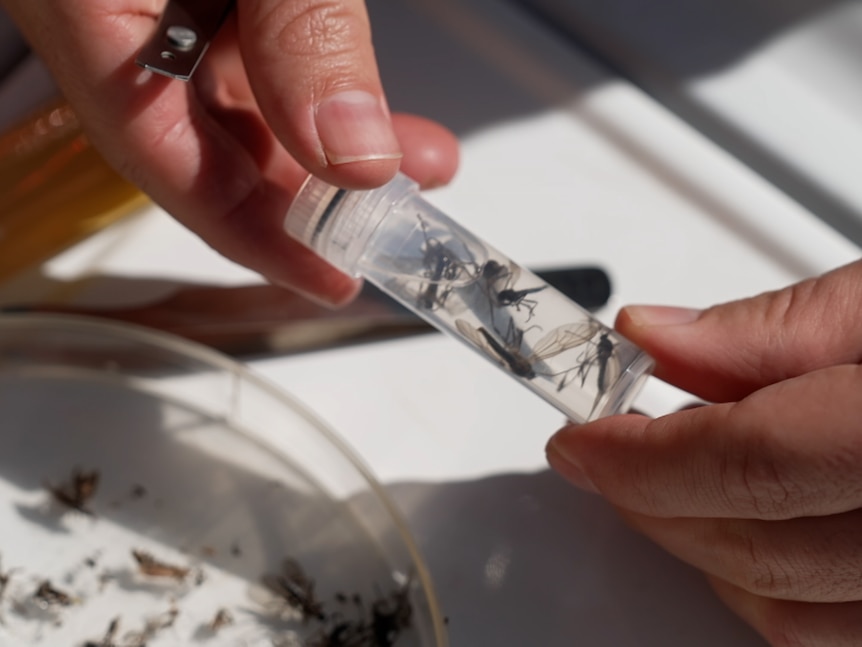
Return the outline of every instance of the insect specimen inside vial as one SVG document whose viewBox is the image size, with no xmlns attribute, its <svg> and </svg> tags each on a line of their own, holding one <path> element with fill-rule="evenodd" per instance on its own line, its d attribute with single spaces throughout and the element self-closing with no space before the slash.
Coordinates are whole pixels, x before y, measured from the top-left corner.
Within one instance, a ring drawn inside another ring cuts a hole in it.
<svg viewBox="0 0 862 647">
<path fill-rule="evenodd" d="M 423 234 L 424 240 L 422 248 L 424 269 L 423 274 L 425 281 L 420 289 L 416 303 L 419 308 L 431 310 L 444 305 L 453 288 L 451 283 L 456 280 L 460 281 L 467 277 L 471 280 L 478 274 L 478 267 L 463 244 L 465 260 L 443 242 L 429 234 L 427 223 L 418 215 Z"/>
<path fill-rule="evenodd" d="M 576 374 L 581 378 L 582 387 L 586 382 L 589 372 L 594 366 L 598 366 L 597 377 L 597 401 L 618 378 L 620 373 L 619 363 L 614 354 L 615 345 L 610 339 L 608 333 L 603 333 L 597 342 L 579 358 L 580 363 Z"/>
<path fill-rule="evenodd" d="M 300 612 L 304 621 L 312 618 L 322 621 L 326 619 L 322 604 L 316 595 L 314 580 L 310 579 L 296 560 L 292 558 L 285 558 L 278 573 L 264 574 L 261 579 L 265 587 L 292 608 Z"/>
<path fill-rule="evenodd" d="M 512 307 L 519 311 L 524 308 L 528 311 L 527 322 L 531 319 L 538 304 L 538 301 L 528 296 L 546 289 L 547 285 L 536 286 L 527 288 L 515 289 L 521 273 L 521 268 L 511 261 L 507 268 L 493 259 L 486 262 L 482 268 L 481 275 L 485 283 L 492 306 L 497 308 Z"/>
<path fill-rule="evenodd" d="M 112 619 L 103 637 L 97 641 L 88 641 L 84 643 L 83 647 L 117 647 L 117 643 L 115 641 L 117 633 L 119 629 L 120 618 L 119 616 Z"/>
<path fill-rule="evenodd" d="M 85 471 L 76 468 L 68 481 L 58 486 L 45 485 L 56 501 L 68 507 L 89 515 L 93 517 L 93 512 L 85 506 L 94 495 L 99 484 L 100 474 L 97 470 Z"/>
<path fill-rule="evenodd" d="M 76 601 L 71 595 L 53 586 L 49 580 L 44 580 L 32 595 L 33 599 L 44 608 L 59 606 L 71 606 Z"/>
<path fill-rule="evenodd" d="M 546 377 L 564 376 L 558 385 L 558 390 L 563 388 L 567 383 L 567 375 L 579 367 L 575 366 L 549 374 L 536 368 L 539 363 L 585 344 L 595 335 L 599 328 L 599 324 L 593 321 L 574 324 L 565 324 L 555 328 L 540 338 L 527 355 L 522 351 L 524 331 L 515 327 L 511 320 L 506 332 L 500 339 L 483 327 L 476 328 L 460 318 L 455 323 L 458 330 L 463 336 L 491 357 L 510 370 L 516 376 L 531 380 L 540 375 Z"/>
<path fill-rule="evenodd" d="M 132 555 L 138 565 L 139 571 L 146 576 L 172 578 L 181 581 L 187 577 L 191 569 L 170 564 L 157 560 L 149 553 L 139 550 L 132 550 Z"/>
</svg>

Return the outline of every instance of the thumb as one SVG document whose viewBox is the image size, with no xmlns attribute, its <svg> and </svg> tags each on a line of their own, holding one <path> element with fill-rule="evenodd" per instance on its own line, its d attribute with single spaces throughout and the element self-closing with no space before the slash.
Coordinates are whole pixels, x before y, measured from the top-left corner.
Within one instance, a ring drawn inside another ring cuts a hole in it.
<svg viewBox="0 0 862 647">
<path fill-rule="evenodd" d="M 391 178 L 399 168 L 401 153 L 384 97 L 372 45 L 369 21 L 363 0 L 241 0 L 238 4 L 238 24 L 241 47 L 248 77 L 262 112 L 273 131 L 287 149 L 309 172 L 346 188 L 368 188 L 382 184 Z"/>
<path fill-rule="evenodd" d="M 711 401 L 737 400 L 764 386 L 818 369 L 840 364 L 859 363 L 862 355 L 862 261 L 858 261 L 814 279 L 807 280 L 784 289 L 698 311 L 656 306 L 631 306 L 621 310 L 616 326 L 622 333 L 653 356 L 657 363 L 655 374 L 662 379 Z"/>
</svg>

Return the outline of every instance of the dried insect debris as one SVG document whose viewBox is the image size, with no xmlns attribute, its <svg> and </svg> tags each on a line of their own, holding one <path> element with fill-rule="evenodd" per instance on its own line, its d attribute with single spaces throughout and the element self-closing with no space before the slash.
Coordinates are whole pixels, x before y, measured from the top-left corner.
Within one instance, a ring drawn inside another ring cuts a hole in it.
<svg viewBox="0 0 862 647">
<path fill-rule="evenodd" d="M 336 611 L 326 611 L 323 602 L 315 595 L 314 582 L 303 570 L 296 560 L 288 558 L 283 561 L 281 570 L 277 573 L 264 575 L 262 580 L 268 589 L 301 615 L 304 623 L 312 621 L 316 626 L 309 638 L 302 642 L 303 647 L 393 647 L 402 633 L 412 625 L 412 607 L 409 597 L 410 580 L 390 594 L 378 594 L 367 609 L 359 593 L 349 595 L 340 590 L 334 596 Z"/>
<path fill-rule="evenodd" d="M 87 506 L 87 503 L 92 499 L 98 487 L 100 479 L 100 474 L 98 470 L 87 471 L 76 468 L 66 482 L 56 486 L 49 484 L 45 486 L 56 501 L 65 506 L 91 516 L 95 515 Z"/>
<path fill-rule="evenodd" d="M 162 613 L 145 620 L 143 628 L 139 631 L 128 632 L 124 637 L 123 647 L 144 647 L 160 633 L 174 625 L 179 614 L 179 610 L 176 605 L 172 603 L 169 609 Z"/>
<path fill-rule="evenodd" d="M 4 601 L 9 584 L 15 569 L 11 569 L 7 571 L 0 570 L 0 605 Z M 4 624 L 4 616 L 1 609 L 0 612 L 0 624 Z"/>
<path fill-rule="evenodd" d="M 31 597 L 44 608 L 60 606 L 70 606 L 75 603 L 75 598 L 69 594 L 53 586 L 49 580 L 43 580 Z"/>
<path fill-rule="evenodd" d="M 291 608 L 299 612 L 304 620 L 312 619 L 325 620 L 322 603 L 316 598 L 314 581 L 307 576 L 298 562 L 291 558 L 284 558 L 279 573 L 269 573 L 262 576 L 261 581 L 267 589 Z"/>
<path fill-rule="evenodd" d="M 209 624 L 209 628 L 212 633 L 215 633 L 224 627 L 233 624 L 234 620 L 233 616 L 226 608 L 220 608 L 215 615 Z"/>
<path fill-rule="evenodd" d="M 134 549 L 131 554 L 138 565 L 139 572 L 148 576 L 160 578 L 170 578 L 179 581 L 184 581 L 191 571 L 190 568 L 170 564 L 158 560 L 147 552 L 140 550 Z"/>
<path fill-rule="evenodd" d="M 409 590 L 405 585 L 387 595 L 379 595 L 371 604 L 370 610 L 366 610 L 359 595 L 354 595 L 352 599 L 356 608 L 352 618 L 348 618 L 344 612 L 338 611 L 328 616 L 326 625 L 307 641 L 306 647 L 393 647 L 401 634 L 411 626 L 412 618 L 412 606 L 409 599 Z M 336 597 L 343 605 L 347 599 L 343 594 Z"/>
<path fill-rule="evenodd" d="M 86 641 L 83 645 L 83 647 L 118 647 L 116 641 L 117 634 L 119 629 L 120 617 L 116 617 L 111 620 L 103 637 L 97 641 Z"/>
</svg>

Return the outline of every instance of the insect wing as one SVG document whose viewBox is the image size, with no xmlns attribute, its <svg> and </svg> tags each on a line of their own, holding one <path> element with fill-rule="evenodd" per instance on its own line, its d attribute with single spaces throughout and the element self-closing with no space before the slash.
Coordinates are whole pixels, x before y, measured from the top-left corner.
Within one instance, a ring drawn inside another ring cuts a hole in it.
<svg viewBox="0 0 862 647">
<path fill-rule="evenodd" d="M 465 339 L 469 340 L 472 344 L 494 357 L 497 357 L 492 348 L 481 334 L 478 329 L 474 327 L 461 318 L 455 321 L 457 330 Z"/>
<path fill-rule="evenodd" d="M 543 360 L 554 356 L 587 343 L 596 333 L 599 329 L 599 324 L 595 322 L 587 322 L 578 324 L 565 324 L 554 329 L 541 338 L 531 349 L 531 355 L 534 360 Z"/>
</svg>

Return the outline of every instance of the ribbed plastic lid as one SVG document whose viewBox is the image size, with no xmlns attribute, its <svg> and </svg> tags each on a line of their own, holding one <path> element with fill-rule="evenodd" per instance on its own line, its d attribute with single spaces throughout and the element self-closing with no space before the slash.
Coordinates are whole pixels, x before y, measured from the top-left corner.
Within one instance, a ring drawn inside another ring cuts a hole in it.
<svg viewBox="0 0 862 647">
<path fill-rule="evenodd" d="M 288 235 L 311 248 L 315 248 L 315 239 L 321 228 L 321 219 L 330 208 L 332 202 L 341 190 L 313 176 L 308 176 L 288 210 L 284 223 L 284 227 Z"/>
</svg>

